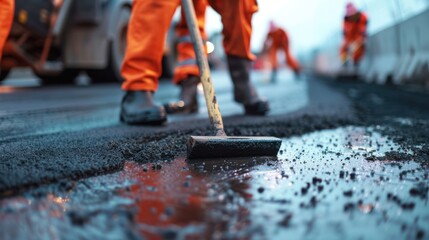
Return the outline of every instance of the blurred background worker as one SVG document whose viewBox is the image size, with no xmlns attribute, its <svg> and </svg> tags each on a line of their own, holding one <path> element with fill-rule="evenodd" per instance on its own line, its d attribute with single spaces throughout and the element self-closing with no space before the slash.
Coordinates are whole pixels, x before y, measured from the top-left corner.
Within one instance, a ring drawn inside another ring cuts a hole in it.
<svg viewBox="0 0 429 240">
<path fill-rule="evenodd" d="M 0 63 L 2 57 L 3 49 L 4 45 L 9 34 L 13 19 L 14 13 L 14 0 L 0 0 Z"/>
<path fill-rule="evenodd" d="M 352 2 L 348 2 L 346 6 L 346 13 L 344 18 L 343 31 L 344 39 L 340 50 L 340 54 L 341 60 L 345 67 L 349 61 L 349 58 L 351 58 L 355 67 L 357 67 L 365 52 L 365 42 L 367 35 L 367 30 L 368 20 L 366 14 L 358 10 Z"/>
<path fill-rule="evenodd" d="M 264 43 L 264 51 L 268 51 L 269 57 L 270 62 L 272 70 L 271 77 L 271 83 L 276 81 L 278 67 L 279 67 L 278 59 L 277 58 L 278 50 L 284 51 L 285 56 L 287 65 L 293 70 L 296 76 L 298 76 L 300 72 L 300 66 L 297 60 L 293 56 L 290 50 L 289 39 L 287 34 L 285 30 L 276 25 L 275 21 L 270 21 L 269 26 L 269 31 L 267 35 L 266 39 Z"/>
<path fill-rule="evenodd" d="M 181 0 L 162 1 L 156 0 L 134 0 L 127 38 L 127 47 L 122 68 L 122 75 L 125 80 L 121 88 L 126 92 L 121 105 L 121 120 L 130 124 L 159 124 L 166 121 L 166 112 L 164 107 L 156 105 L 153 101 L 153 93 L 157 90 L 159 77 L 161 73 L 161 62 L 167 31 L 175 11 Z M 244 105 L 245 114 L 255 114 L 264 115 L 269 109 L 268 102 L 259 98 L 249 76 L 251 61 L 254 57 L 250 50 L 250 42 L 252 30 L 251 22 L 252 16 L 258 9 L 256 0 L 209 0 L 210 6 L 221 15 L 224 39 L 223 43 L 227 58 L 230 74 L 234 87 L 234 100 Z M 196 110 L 196 87 L 199 82 L 199 74 L 187 29 L 182 18 L 182 22 L 178 27 L 179 38 L 181 38 L 181 44 L 179 44 L 179 65 L 175 73 L 175 83 L 182 86 L 181 101 L 179 107 L 171 105 L 170 112 L 191 112 Z M 204 37 L 205 10 L 208 4 L 206 0 L 194 1 L 200 31 Z"/>
</svg>

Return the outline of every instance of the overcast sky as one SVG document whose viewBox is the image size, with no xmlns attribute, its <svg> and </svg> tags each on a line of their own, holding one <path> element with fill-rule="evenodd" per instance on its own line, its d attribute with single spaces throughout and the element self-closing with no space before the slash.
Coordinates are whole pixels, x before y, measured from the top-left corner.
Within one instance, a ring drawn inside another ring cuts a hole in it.
<svg viewBox="0 0 429 240">
<path fill-rule="evenodd" d="M 259 0 L 259 12 L 254 15 L 253 23 L 254 29 L 252 41 L 252 50 L 259 50 L 268 30 L 268 24 L 271 19 L 287 30 L 290 36 L 292 44 L 292 48 L 296 51 L 304 51 L 316 47 L 325 42 L 333 36 L 340 37 L 337 33 L 341 31 L 343 17 L 345 5 L 349 0 Z M 386 27 L 399 19 L 408 17 L 428 7 L 429 0 L 354 0 L 356 5 L 368 12 L 370 20 L 370 31 L 374 32 Z M 210 9 L 207 14 L 207 31 L 210 33 L 221 30 L 222 26 L 219 15 Z"/>
</svg>

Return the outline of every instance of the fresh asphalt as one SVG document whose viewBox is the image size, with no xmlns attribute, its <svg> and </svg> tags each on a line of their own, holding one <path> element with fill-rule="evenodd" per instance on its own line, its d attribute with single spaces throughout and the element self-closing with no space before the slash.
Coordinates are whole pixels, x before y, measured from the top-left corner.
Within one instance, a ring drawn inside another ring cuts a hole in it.
<svg viewBox="0 0 429 240">
<path fill-rule="evenodd" d="M 128 126 L 118 122 L 119 103 L 122 93 L 116 84 L 85 86 L 39 87 L 34 79 L 13 79 L 0 88 L 2 105 L 0 112 L 1 151 L 0 172 L 0 239 L 184 239 L 188 238 L 235 239 L 427 239 L 429 235 L 428 193 L 429 189 L 429 91 L 421 86 L 380 86 L 342 79 L 333 79 L 310 76 L 295 80 L 288 72 L 283 72 L 277 83 L 267 83 L 267 73 L 252 73 L 259 92 L 270 100 L 273 110 L 267 117 L 242 116 L 242 109 L 232 101 L 230 82 L 225 72 L 215 72 L 214 77 L 222 111 L 225 117 L 226 130 L 229 135 L 274 136 L 284 138 L 277 158 L 216 159 L 192 162 L 185 159 L 185 141 L 189 135 L 211 135 L 203 103 L 198 114 L 169 117 L 169 122 L 164 126 Z M 156 97 L 159 102 L 173 101 L 179 90 L 167 82 L 163 82 Z"/>
<path fill-rule="evenodd" d="M 24 79 L 12 79 L 4 83 L 0 88 L 0 152 L 0 190 L 4 195 L 25 188 L 62 179 L 79 178 L 120 170 L 126 160 L 143 161 L 155 161 L 176 156 L 184 153 L 186 137 L 190 134 L 203 135 L 211 134 L 203 97 L 201 92 L 199 98 L 200 102 L 199 113 L 187 116 L 169 116 L 168 123 L 163 126 L 128 126 L 119 122 L 118 114 L 120 101 L 123 94 L 118 84 L 73 86 L 40 87 L 31 76 Z M 319 81 L 304 77 L 300 80 L 294 79 L 291 73 L 284 71 L 276 84 L 267 82 L 269 73 L 256 73 L 252 76 L 260 94 L 270 100 L 272 111 L 267 117 L 244 117 L 242 107 L 234 102 L 231 92 L 231 84 L 225 72 L 214 73 L 213 77 L 221 109 L 225 119 L 226 131 L 231 135 L 271 135 L 281 137 L 334 126 L 341 122 L 346 122 L 353 118 L 351 103 L 342 94 L 335 91 Z M 157 103 L 173 101 L 179 93 L 179 89 L 168 81 L 162 81 L 156 96 Z"/>
</svg>

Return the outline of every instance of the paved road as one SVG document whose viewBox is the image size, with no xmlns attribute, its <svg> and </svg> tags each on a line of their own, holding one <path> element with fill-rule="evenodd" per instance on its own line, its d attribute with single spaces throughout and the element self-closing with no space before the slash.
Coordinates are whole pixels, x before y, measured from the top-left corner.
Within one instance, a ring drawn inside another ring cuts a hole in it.
<svg viewBox="0 0 429 240">
<path fill-rule="evenodd" d="M 141 142 L 163 137 L 201 128 L 207 129 L 209 125 L 204 104 L 200 104 L 200 113 L 187 116 L 169 116 L 169 122 L 166 126 L 156 127 L 128 126 L 118 122 L 119 103 L 122 95 L 119 85 L 115 84 L 78 86 L 40 87 L 35 79 L 30 77 L 8 80 L 0 88 L 0 122 L 0 139 L 2 151 L 0 189 L 8 189 L 36 184 L 69 177 L 75 178 L 117 169 L 122 167 L 125 159 L 132 157 L 128 152 L 141 152 L 141 145 L 134 145 L 134 140 L 122 142 L 126 139 L 136 139 Z M 242 117 L 242 107 L 232 100 L 231 85 L 226 72 L 218 72 L 213 75 L 220 105 L 228 127 L 243 123 L 263 122 L 309 106 L 308 84 L 307 79 L 295 80 L 289 72 L 283 72 L 278 82 L 274 84 L 266 82 L 267 73 L 254 73 L 253 77 L 261 95 L 265 96 L 270 100 L 272 108 L 270 115 L 264 118 L 258 117 Z M 159 103 L 173 101 L 178 94 L 179 89 L 167 81 L 163 81 L 155 98 Z M 151 156 L 160 156 L 164 152 L 154 148 L 146 151 Z M 165 155 L 176 155 L 175 149 Z M 132 150 L 128 149 L 130 142 L 133 143 Z M 108 151 L 112 146 L 116 147 L 115 151 Z M 199 102 L 204 103 L 202 93 Z M 185 145 L 178 142 L 178 146 Z"/>
<path fill-rule="evenodd" d="M 28 77 L 19 79 L 14 79 L 5 82 L 4 86 L 0 86 L 0 99 L 1 103 L 0 110 L 0 118 L 2 122 L 0 129 L 0 141 L 23 138 L 30 136 L 88 130 L 90 129 L 123 125 L 118 121 L 119 103 L 123 94 L 118 84 L 113 84 L 82 86 L 40 87 L 36 79 Z M 259 81 L 255 81 L 262 96 L 266 96 L 270 101 L 273 109 L 269 115 L 279 115 L 299 109 L 308 104 L 307 81 L 295 81 L 288 72 L 284 72 L 282 77 L 277 84 L 271 84 L 265 81 L 265 73 L 255 73 L 253 77 Z M 242 115 L 242 107 L 234 102 L 231 93 L 231 84 L 226 72 L 214 72 L 213 77 L 223 116 Z M 168 81 L 162 81 L 158 91 L 155 96 L 157 102 L 166 103 L 175 100 L 179 93 L 179 89 Z M 169 116 L 170 123 L 207 118 L 207 112 L 205 108 L 203 94 L 200 88 L 199 95 L 200 104 L 199 113 L 188 116 Z M 25 84 L 30 87 L 22 86 Z"/>
<path fill-rule="evenodd" d="M 191 163 L 183 158 L 188 134 L 205 135 L 211 134 L 203 104 L 196 115 L 170 117 L 167 125 L 159 127 L 127 126 L 118 122 L 118 104 L 122 94 L 117 85 L 40 88 L 34 79 L 13 80 L 0 87 L 0 204 L 0 239 L 137 239 L 144 238 L 184 239 L 189 237 L 223 239 L 321 239 L 427 239 L 429 235 L 429 208 L 428 203 L 429 177 L 429 93 L 425 90 L 406 87 L 388 87 L 310 77 L 296 81 L 288 72 L 282 72 L 280 81 L 274 84 L 266 83 L 267 74 L 253 72 L 253 78 L 260 92 L 270 100 L 273 110 L 268 117 L 243 117 L 241 108 L 232 101 L 231 87 L 225 72 L 215 72 L 214 77 L 221 109 L 224 114 L 227 133 L 231 135 L 270 135 L 284 138 L 278 158 L 224 159 Z M 179 89 L 164 81 L 156 98 L 160 102 L 173 100 Z"/>
</svg>

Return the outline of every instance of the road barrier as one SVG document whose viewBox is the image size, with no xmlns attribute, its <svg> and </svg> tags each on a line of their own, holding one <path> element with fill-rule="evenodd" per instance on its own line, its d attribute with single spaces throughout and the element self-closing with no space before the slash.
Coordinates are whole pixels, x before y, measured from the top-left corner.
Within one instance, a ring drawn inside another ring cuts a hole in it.
<svg viewBox="0 0 429 240">
<path fill-rule="evenodd" d="M 368 82 L 374 82 L 380 84 L 391 83 L 395 84 L 414 83 L 429 83 L 429 31 L 428 27 L 429 19 L 429 9 L 421 13 L 400 23 L 394 25 L 369 37 L 367 44 L 367 52 L 360 69 L 359 72 L 363 79 Z"/>
</svg>

